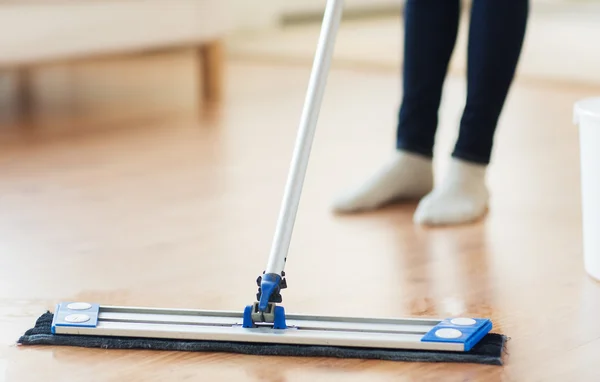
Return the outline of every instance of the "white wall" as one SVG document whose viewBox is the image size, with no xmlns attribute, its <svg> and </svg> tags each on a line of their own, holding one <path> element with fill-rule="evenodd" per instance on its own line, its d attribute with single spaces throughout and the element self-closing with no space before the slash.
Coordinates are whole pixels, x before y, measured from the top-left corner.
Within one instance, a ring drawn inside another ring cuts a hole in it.
<svg viewBox="0 0 600 382">
<path fill-rule="evenodd" d="M 276 25 L 280 17 L 282 4 L 286 4 L 284 0 L 263 0 L 259 1 L 239 0 L 227 0 L 227 6 L 230 8 L 237 30 L 256 29 L 260 29 Z"/>
</svg>

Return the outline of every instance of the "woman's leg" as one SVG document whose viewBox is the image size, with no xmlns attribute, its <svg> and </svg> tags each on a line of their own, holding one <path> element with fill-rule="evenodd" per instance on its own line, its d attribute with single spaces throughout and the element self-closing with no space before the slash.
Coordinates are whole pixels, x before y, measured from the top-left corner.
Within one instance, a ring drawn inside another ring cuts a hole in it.
<svg viewBox="0 0 600 382">
<path fill-rule="evenodd" d="M 488 201 L 488 192 L 485 182 L 486 168 L 490 161 L 496 127 L 513 79 L 522 48 L 526 28 L 529 9 L 528 0 L 473 0 L 468 47 L 468 92 L 466 104 L 460 124 L 459 136 L 453 152 L 453 159 L 445 179 L 435 190 L 422 201 L 415 215 L 416 222 L 432 224 L 448 224 L 465 222 L 480 218 L 487 211 Z"/>
<path fill-rule="evenodd" d="M 340 212 L 349 212 L 372 209 L 399 199 L 420 198 L 430 192 L 433 186 L 431 159 L 438 120 L 437 116 L 443 86 L 449 62 L 455 45 L 460 16 L 460 0 L 407 0 L 405 8 L 405 37 L 403 71 L 403 100 L 400 108 L 397 132 L 397 154 L 369 179 L 336 201 L 334 209 Z"/>
<path fill-rule="evenodd" d="M 405 12 L 405 38 L 403 72 L 403 100 L 400 108 L 397 132 L 397 149 L 407 151 L 429 157 L 433 156 L 434 140 L 438 124 L 438 114 L 443 86 L 446 76 L 450 59 L 455 46 L 460 17 L 460 0 L 407 0 Z"/>
<path fill-rule="evenodd" d="M 468 92 L 466 104 L 461 121 L 459 136 L 453 154 L 457 158 L 485 165 L 489 163 L 491 155 L 495 130 L 509 90 L 512 83 L 524 40 L 529 8 L 529 0 L 474 0 L 472 9 L 468 51 Z"/>
</svg>

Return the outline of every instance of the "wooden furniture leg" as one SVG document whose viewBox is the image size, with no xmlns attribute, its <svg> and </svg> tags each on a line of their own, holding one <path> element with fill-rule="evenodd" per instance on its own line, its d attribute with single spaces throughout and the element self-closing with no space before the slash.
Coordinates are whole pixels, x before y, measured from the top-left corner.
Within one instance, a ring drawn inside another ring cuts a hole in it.
<svg viewBox="0 0 600 382">
<path fill-rule="evenodd" d="M 25 67 L 17 68 L 16 75 L 16 95 L 18 108 L 20 114 L 25 116 L 29 116 L 33 109 L 33 89 L 32 72 L 30 68 Z"/>
<path fill-rule="evenodd" d="M 216 103 L 222 101 L 223 91 L 223 73 L 224 62 L 223 43 L 218 40 L 202 45 L 199 49 L 199 54 L 201 70 L 201 77 L 200 75 L 203 101 L 210 103 Z"/>
</svg>

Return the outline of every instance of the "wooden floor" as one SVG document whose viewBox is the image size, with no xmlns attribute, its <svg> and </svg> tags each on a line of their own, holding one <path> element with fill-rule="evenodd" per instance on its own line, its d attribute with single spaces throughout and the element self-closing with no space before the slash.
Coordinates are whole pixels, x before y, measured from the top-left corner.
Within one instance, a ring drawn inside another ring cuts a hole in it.
<svg viewBox="0 0 600 382">
<path fill-rule="evenodd" d="M 233 64 L 228 68 L 228 95 L 221 109 L 194 111 L 192 56 L 183 54 L 84 66 L 49 91 L 57 96 L 76 86 L 78 97 L 47 97 L 32 125 L 5 112 L 0 160 L 0 375 L 2 381 L 335 381 L 598 381 L 597 355 L 600 351 L 600 285 L 586 276 L 582 269 L 577 130 L 571 123 L 572 103 L 578 99 L 599 93 L 599 89 L 515 86 L 502 118 L 490 179 L 492 198 L 490 214 L 484 222 L 456 228 L 424 229 L 411 224 L 414 205 L 399 206 L 382 212 L 350 217 L 334 217 L 328 210 L 331 199 L 345 187 L 366 175 L 391 153 L 400 85 L 397 74 L 336 70 L 331 73 L 287 267 L 288 285 L 283 297 L 288 311 L 327 314 L 382 316 L 490 316 L 497 331 L 510 336 L 504 367 L 454 364 L 431 364 L 325 359 L 262 358 L 250 356 L 172 352 L 91 350 L 75 348 L 20 348 L 14 343 L 41 313 L 63 300 L 96 301 L 105 304 L 239 310 L 254 299 L 256 279 L 266 264 L 310 69 Z M 444 95 L 436 167 L 443 168 L 452 145 L 464 97 L 463 78 L 450 78 Z M 19 126 L 25 135 L 13 134 Z"/>
</svg>

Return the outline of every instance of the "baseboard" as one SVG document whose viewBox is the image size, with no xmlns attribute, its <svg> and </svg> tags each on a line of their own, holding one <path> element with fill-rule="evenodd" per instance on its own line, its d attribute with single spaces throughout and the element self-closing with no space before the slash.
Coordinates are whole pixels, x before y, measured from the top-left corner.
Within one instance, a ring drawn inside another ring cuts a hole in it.
<svg viewBox="0 0 600 382">
<path fill-rule="evenodd" d="M 531 11 L 538 13 L 582 13 L 588 15 L 591 13 L 600 15 L 600 2 L 596 0 L 539 0 L 532 2 Z M 357 6 L 344 10 L 343 20 L 353 20 L 370 19 L 384 17 L 396 17 L 402 14 L 404 6 L 404 2 L 400 5 L 387 5 Z M 324 10 L 283 13 L 279 15 L 279 23 L 285 26 L 316 23 L 322 21 Z M 469 9 L 472 3 L 472 0 L 463 0 L 463 9 Z"/>
<path fill-rule="evenodd" d="M 403 6 L 397 6 L 377 5 L 375 6 L 369 6 L 355 7 L 344 10 L 343 16 L 343 20 L 351 20 L 397 16 L 402 13 Z M 294 25 L 321 22 L 323 17 L 324 11 L 302 11 L 304 12 L 282 13 L 280 16 L 280 22 L 284 25 Z"/>
</svg>

